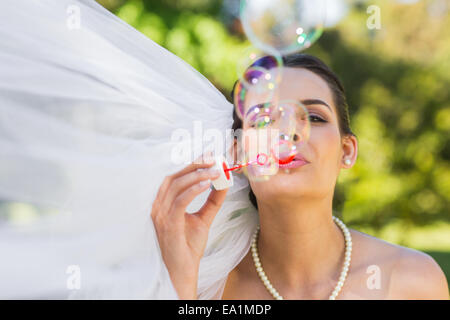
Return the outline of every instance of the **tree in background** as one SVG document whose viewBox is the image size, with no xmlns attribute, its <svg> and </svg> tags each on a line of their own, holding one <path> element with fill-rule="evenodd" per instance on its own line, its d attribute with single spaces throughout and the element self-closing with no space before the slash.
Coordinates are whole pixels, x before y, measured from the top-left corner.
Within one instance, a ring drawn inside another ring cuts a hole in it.
<svg viewBox="0 0 450 320">
<path fill-rule="evenodd" d="M 341 174 L 335 196 L 335 209 L 351 226 L 371 228 L 374 232 L 395 221 L 400 221 L 403 226 L 418 226 L 441 221 L 449 222 L 450 176 L 449 158 L 450 106 L 450 20 L 448 13 L 450 4 L 445 0 L 424 0 L 408 5 L 385 0 L 373 1 L 381 10 L 381 28 L 372 30 L 367 27 L 369 1 L 356 1 L 351 11 L 336 27 L 326 30 L 321 38 L 308 52 L 324 60 L 342 79 L 346 89 L 350 107 L 351 125 L 359 140 L 359 158 L 352 170 L 344 170 Z M 242 51 L 250 44 L 243 33 L 238 19 L 239 1 L 185 0 L 97 0 L 121 18 L 164 47 L 189 63 L 206 77 L 228 97 L 237 75 L 235 67 Z"/>
</svg>

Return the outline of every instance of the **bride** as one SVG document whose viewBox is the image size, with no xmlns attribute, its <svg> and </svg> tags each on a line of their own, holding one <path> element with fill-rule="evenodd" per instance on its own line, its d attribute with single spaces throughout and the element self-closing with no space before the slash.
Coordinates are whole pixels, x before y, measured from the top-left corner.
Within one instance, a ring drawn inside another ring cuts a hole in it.
<svg viewBox="0 0 450 320">
<path fill-rule="evenodd" d="M 308 108 L 311 124 L 311 136 L 303 155 L 305 163 L 286 174 L 281 170 L 267 182 L 250 182 L 241 174 L 235 174 L 234 185 L 226 190 L 209 189 L 209 183 L 198 184 L 216 176 L 204 168 L 213 166 L 207 161 L 194 161 L 189 165 L 171 162 L 171 153 L 178 142 L 170 138 L 177 129 L 191 130 L 193 122 L 201 120 L 205 129 L 247 128 L 233 112 L 234 108 L 210 82 L 185 62 L 150 40 L 91 0 L 17 0 L 4 3 L 0 14 L 0 199 L 11 202 L 27 202 L 38 208 L 39 214 L 26 223 L 17 226 L 7 222 L 0 224 L 0 298 L 147 299 L 448 299 L 448 287 L 443 272 L 432 258 L 418 251 L 394 245 L 353 230 L 332 215 L 332 195 L 340 169 L 352 167 L 357 155 L 357 139 L 350 131 L 343 89 L 335 75 L 318 59 L 305 55 L 286 56 L 280 93 L 283 98 L 300 100 Z M 191 152 L 197 156 L 204 154 L 193 137 Z M 236 142 L 229 151 L 232 156 L 238 153 L 240 147 Z"/>
<path fill-rule="evenodd" d="M 306 162 L 286 174 L 281 170 L 267 182 L 250 182 L 251 188 L 249 198 L 258 212 L 260 230 L 255 235 L 251 249 L 228 276 L 222 294 L 222 299 L 336 299 L 339 294 L 339 299 L 448 299 L 448 289 L 445 275 L 435 261 L 428 255 L 412 249 L 392 244 L 352 229 L 342 233 L 342 222 L 333 220 L 332 199 L 337 178 L 341 169 L 349 169 L 357 159 L 357 139 L 350 129 L 348 111 L 343 86 L 335 74 L 318 58 L 302 54 L 293 54 L 283 57 L 285 69 L 279 91 L 280 100 L 291 99 L 300 101 L 307 106 L 311 121 L 311 137 L 302 155 Z M 200 167 L 212 167 L 207 164 L 193 164 L 166 178 L 160 189 L 151 213 L 162 248 L 163 257 L 180 298 L 196 299 L 198 267 L 207 240 L 208 228 L 225 198 L 226 191 L 212 191 L 208 204 L 193 217 L 185 214 L 185 207 L 196 195 L 208 186 L 208 179 L 214 179 L 217 174 L 194 170 Z M 233 129 L 248 128 L 239 118 L 235 111 Z M 253 97 L 252 102 L 259 101 L 259 97 Z M 245 101 L 245 111 L 250 107 Z"/>
</svg>

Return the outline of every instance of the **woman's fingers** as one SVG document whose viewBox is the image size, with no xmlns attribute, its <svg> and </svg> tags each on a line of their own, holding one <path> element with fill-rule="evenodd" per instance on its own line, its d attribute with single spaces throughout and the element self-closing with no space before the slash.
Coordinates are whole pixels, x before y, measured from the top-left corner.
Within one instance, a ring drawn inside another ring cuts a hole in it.
<svg viewBox="0 0 450 320">
<path fill-rule="evenodd" d="M 199 157 L 192 163 L 187 166 L 181 170 L 171 175 L 165 177 L 158 191 L 153 203 L 151 217 L 155 218 L 158 213 L 165 210 L 160 210 L 162 208 L 168 210 L 171 206 L 164 205 L 166 196 L 169 189 L 171 189 L 172 182 L 177 178 L 195 170 L 202 169 L 206 169 L 211 167 L 215 163 L 212 160 L 212 152 L 209 152 Z M 154 210 L 157 206 L 158 210 Z"/>
<path fill-rule="evenodd" d="M 163 183 L 161 193 L 161 197 L 165 197 L 170 185 L 172 184 L 174 180 L 182 176 L 199 169 L 206 169 L 212 167 L 214 163 L 191 163 L 191 164 L 187 166 L 181 170 L 171 175 L 166 177 L 165 181 Z"/>
<path fill-rule="evenodd" d="M 186 211 L 186 207 L 192 202 L 194 198 L 204 191 L 209 188 L 210 184 L 210 180 L 203 180 L 191 186 L 178 195 L 174 200 L 171 207 L 170 212 L 170 216 L 178 216 L 183 217 Z"/>
<path fill-rule="evenodd" d="M 200 169 L 208 168 L 212 166 L 213 166 L 214 162 L 208 155 L 205 155 L 198 158 L 192 163 L 187 166 L 181 170 L 171 176 L 175 179 L 179 177 L 195 170 Z"/>
<path fill-rule="evenodd" d="M 228 188 L 223 190 L 212 190 L 203 206 L 195 214 L 197 215 L 203 220 L 208 227 L 211 225 L 217 213 L 225 200 Z"/>
<path fill-rule="evenodd" d="M 220 176 L 220 172 L 216 170 L 212 171 L 210 169 L 201 171 L 197 170 L 186 174 L 175 179 L 173 181 L 170 188 L 167 192 L 165 197 L 163 206 L 169 209 L 176 197 L 187 189 L 198 183 L 209 179 L 212 180 L 216 179 Z"/>
<path fill-rule="evenodd" d="M 152 207 L 152 215 L 163 258 L 179 295 L 183 290 L 187 292 L 184 296 L 189 297 L 195 296 L 195 292 L 198 275 L 198 268 L 207 240 L 208 230 L 202 220 L 196 219 L 187 219 L 186 208 L 197 196 L 209 188 L 211 181 L 219 177 L 221 172 L 212 173 L 209 169 L 214 165 L 214 161 L 207 161 L 207 157 L 202 157 L 178 172 L 166 177 L 158 191 Z M 208 202 L 217 202 L 220 207 L 221 198 L 216 196 L 208 196 Z M 215 195 L 218 191 L 213 191 Z M 208 206 L 212 210 L 212 206 Z"/>
</svg>

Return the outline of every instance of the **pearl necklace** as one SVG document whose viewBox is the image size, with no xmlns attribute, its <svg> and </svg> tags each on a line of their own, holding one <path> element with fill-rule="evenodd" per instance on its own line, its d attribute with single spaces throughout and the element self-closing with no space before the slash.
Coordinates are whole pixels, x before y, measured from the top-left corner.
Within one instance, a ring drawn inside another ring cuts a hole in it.
<svg viewBox="0 0 450 320">
<path fill-rule="evenodd" d="M 350 265 L 352 248 L 352 241 L 350 233 L 345 225 L 341 220 L 334 216 L 333 215 L 333 219 L 340 228 L 344 235 L 346 248 L 345 249 L 345 257 L 342 271 L 339 278 L 338 283 L 333 291 L 329 297 L 329 300 L 335 300 L 340 291 L 344 284 L 348 271 Z M 262 267 L 259 257 L 257 247 L 257 242 L 260 226 L 258 226 L 253 235 L 251 246 L 252 254 L 254 263 L 258 274 L 267 289 L 272 295 L 275 299 L 279 300 L 283 300 L 283 298 L 272 285 L 268 279 Z"/>
</svg>

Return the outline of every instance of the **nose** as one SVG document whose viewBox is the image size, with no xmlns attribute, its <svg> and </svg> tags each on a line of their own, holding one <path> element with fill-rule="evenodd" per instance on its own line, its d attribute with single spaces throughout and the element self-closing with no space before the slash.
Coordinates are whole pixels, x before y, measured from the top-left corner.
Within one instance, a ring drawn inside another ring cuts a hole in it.
<svg viewBox="0 0 450 320">
<path fill-rule="evenodd" d="M 303 136 L 304 132 L 303 132 L 305 124 L 304 117 L 306 113 L 298 106 L 286 103 L 280 107 L 277 111 L 282 111 L 278 113 L 279 118 L 277 122 L 277 127 L 281 132 L 284 137 L 287 135 L 291 137 L 291 141 L 295 143 L 301 141 Z"/>
<path fill-rule="evenodd" d="M 299 135 L 296 133 L 294 133 L 292 140 L 293 142 L 297 142 L 301 140 Z M 279 140 L 287 140 L 288 135 L 286 134 L 281 134 L 279 138 L 281 139 Z"/>
</svg>

